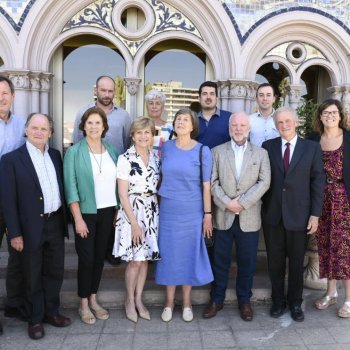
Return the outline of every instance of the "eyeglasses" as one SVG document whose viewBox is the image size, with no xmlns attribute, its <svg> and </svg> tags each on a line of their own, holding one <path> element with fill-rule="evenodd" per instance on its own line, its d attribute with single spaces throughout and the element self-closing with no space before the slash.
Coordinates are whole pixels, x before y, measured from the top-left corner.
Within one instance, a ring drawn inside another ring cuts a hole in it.
<svg viewBox="0 0 350 350">
<path fill-rule="evenodd" d="M 327 117 L 331 115 L 336 116 L 340 115 L 339 114 L 339 111 L 337 110 L 332 111 L 328 111 L 324 110 L 325 111 L 322 111 L 321 115 L 325 117 Z"/>
</svg>

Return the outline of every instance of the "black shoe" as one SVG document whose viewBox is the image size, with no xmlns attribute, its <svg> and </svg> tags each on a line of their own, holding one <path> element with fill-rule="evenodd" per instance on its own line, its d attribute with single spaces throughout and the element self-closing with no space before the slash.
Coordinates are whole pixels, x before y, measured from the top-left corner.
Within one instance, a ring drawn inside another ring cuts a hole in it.
<svg viewBox="0 0 350 350">
<path fill-rule="evenodd" d="M 273 303 L 273 304 L 270 309 L 270 316 L 274 318 L 278 318 L 282 316 L 285 311 L 286 307 L 286 304 L 281 304 Z"/>
<path fill-rule="evenodd" d="M 297 305 L 293 305 L 295 306 L 291 306 L 290 309 L 292 319 L 297 322 L 301 322 L 304 321 L 304 314 L 301 308 L 301 306 Z"/>
<path fill-rule="evenodd" d="M 120 265 L 121 263 L 121 259 L 119 258 L 114 257 L 111 253 L 107 253 L 105 258 L 107 262 L 114 266 Z"/>
<path fill-rule="evenodd" d="M 28 320 L 28 318 L 24 309 L 22 306 L 16 307 L 11 307 L 6 305 L 5 307 L 4 314 L 5 317 L 14 318 L 16 318 L 22 321 L 27 322 Z"/>
<path fill-rule="evenodd" d="M 1 322 L 0 323 L 0 337 L 3 333 L 3 328 Z"/>
</svg>

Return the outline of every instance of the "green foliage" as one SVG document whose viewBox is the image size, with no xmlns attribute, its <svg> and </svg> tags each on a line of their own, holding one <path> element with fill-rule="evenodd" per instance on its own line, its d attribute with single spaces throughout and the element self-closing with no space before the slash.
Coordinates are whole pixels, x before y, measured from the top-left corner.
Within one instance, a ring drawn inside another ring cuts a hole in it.
<svg viewBox="0 0 350 350">
<path fill-rule="evenodd" d="M 309 134 L 313 131 L 312 124 L 314 115 L 317 108 L 317 104 L 315 104 L 311 99 L 309 100 L 303 100 L 302 104 L 298 107 L 297 106 L 296 112 L 299 118 L 300 123 L 297 129 L 298 134 L 306 138 L 307 138 Z"/>
</svg>

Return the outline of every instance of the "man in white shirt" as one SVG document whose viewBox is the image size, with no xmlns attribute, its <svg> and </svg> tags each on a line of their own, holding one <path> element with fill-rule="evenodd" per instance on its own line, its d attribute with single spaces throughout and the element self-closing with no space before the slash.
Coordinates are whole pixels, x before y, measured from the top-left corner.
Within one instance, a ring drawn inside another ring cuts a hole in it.
<svg viewBox="0 0 350 350">
<path fill-rule="evenodd" d="M 213 169 L 211 181 L 212 193 L 214 203 L 213 212 L 214 242 L 212 260 L 212 266 L 214 277 L 211 288 L 211 302 L 204 311 L 203 318 L 213 318 L 223 306 L 231 261 L 233 240 L 235 242 L 237 261 L 236 291 L 241 318 L 245 321 L 252 321 L 253 313 L 250 303 L 252 285 L 256 266 L 256 259 L 261 221 L 260 213 L 261 207 L 261 197 L 268 190 L 270 183 L 270 165 L 267 152 L 263 149 L 251 144 L 247 140 L 249 132 L 249 118 L 245 112 L 238 112 L 230 116 L 229 125 L 231 141 L 213 148 Z"/>
<path fill-rule="evenodd" d="M 264 141 L 278 137 L 279 133 L 275 125 L 273 118 L 274 112 L 273 105 L 275 101 L 275 94 L 274 89 L 272 85 L 268 83 L 264 83 L 258 86 L 256 96 L 256 100 L 259 108 L 258 112 L 254 113 L 249 116 L 250 122 L 250 134 L 249 139 L 252 144 L 259 146 L 261 146 Z"/>
<path fill-rule="evenodd" d="M 0 174 L 1 200 L 8 233 L 8 240 L 11 247 L 19 253 L 23 275 L 25 280 L 25 304 L 28 317 L 28 336 L 33 339 L 41 339 L 44 335 L 43 321 L 57 327 L 65 327 L 71 323 L 70 319 L 59 313 L 59 295 L 63 279 L 64 269 L 64 236 L 68 236 L 63 187 L 63 175 L 62 160 L 59 151 L 49 148 L 48 142 L 53 130 L 53 122 L 48 116 L 40 114 L 32 114 L 28 117 L 25 127 L 27 138 L 26 144 L 4 155 L 0 163 Z"/>
</svg>

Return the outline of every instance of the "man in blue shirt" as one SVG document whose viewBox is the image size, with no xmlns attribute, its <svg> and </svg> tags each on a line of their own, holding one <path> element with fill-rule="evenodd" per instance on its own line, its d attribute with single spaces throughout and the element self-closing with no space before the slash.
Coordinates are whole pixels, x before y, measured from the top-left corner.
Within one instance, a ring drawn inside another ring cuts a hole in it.
<svg viewBox="0 0 350 350">
<path fill-rule="evenodd" d="M 11 113 L 11 107 L 14 100 L 15 94 L 14 86 L 10 79 L 0 74 L 0 159 L 5 154 L 19 147 L 25 142 L 24 133 L 24 128 L 25 120 Z M 22 308 L 23 298 L 22 294 L 23 290 L 23 277 L 21 273 L 19 260 L 17 252 L 15 251 L 9 246 L 9 255 L 6 278 L 7 301 L 5 308 L 5 316 L 22 317 Z M 1 206 L 0 204 L 0 246 L 6 229 L 5 223 Z M 2 327 L 0 322 L 0 335 L 2 332 Z"/>
<path fill-rule="evenodd" d="M 206 81 L 199 86 L 199 102 L 201 106 L 201 110 L 198 114 L 199 128 L 199 133 L 197 140 L 201 143 L 211 148 L 230 141 L 229 128 L 228 130 L 229 120 L 231 114 L 229 111 L 221 110 L 217 107 L 218 93 L 218 88 L 216 82 Z"/>
</svg>

